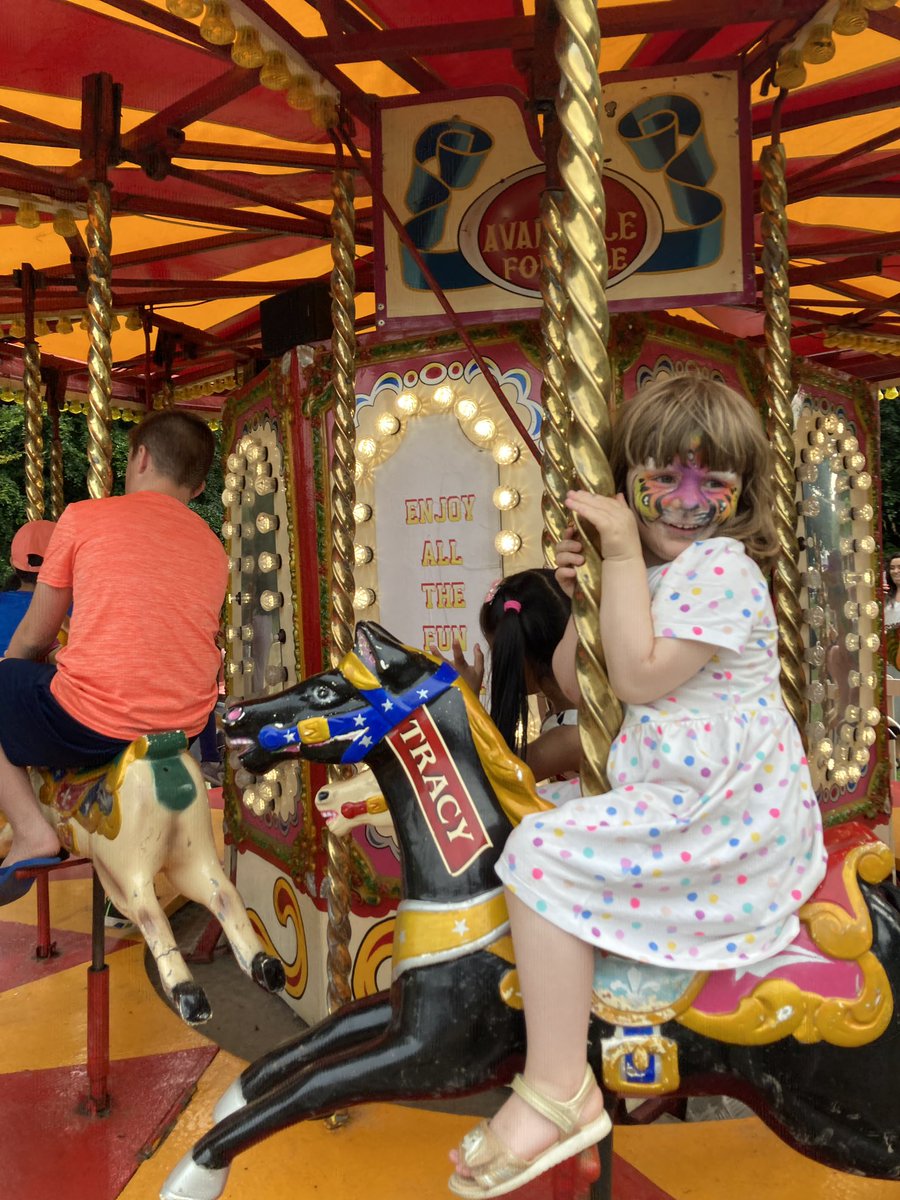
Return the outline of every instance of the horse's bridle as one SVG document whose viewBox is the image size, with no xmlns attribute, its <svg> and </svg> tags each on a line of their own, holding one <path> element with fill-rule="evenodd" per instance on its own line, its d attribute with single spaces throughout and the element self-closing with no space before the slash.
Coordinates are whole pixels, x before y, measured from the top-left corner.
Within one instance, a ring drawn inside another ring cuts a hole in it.
<svg viewBox="0 0 900 1200">
<path fill-rule="evenodd" d="M 313 717 L 288 726 L 264 725 L 257 735 L 258 745 L 267 750 L 288 749 L 293 746 L 322 744 L 335 738 L 349 736 L 353 739 L 341 758 L 340 763 L 355 763 L 363 760 L 373 747 L 417 710 L 446 692 L 458 678 L 458 673 L 448 662 L 442 662 L 432 674 L 400 695 L 391 694 L 381 687 L 369 669 L 351 651 L 337 668 L 358 690 L 358 694 L 367 702 L 364 708 L 330 717 Z M 358 685 L 363 681 L 374 684 L 368 687 Z"/>
</svg>

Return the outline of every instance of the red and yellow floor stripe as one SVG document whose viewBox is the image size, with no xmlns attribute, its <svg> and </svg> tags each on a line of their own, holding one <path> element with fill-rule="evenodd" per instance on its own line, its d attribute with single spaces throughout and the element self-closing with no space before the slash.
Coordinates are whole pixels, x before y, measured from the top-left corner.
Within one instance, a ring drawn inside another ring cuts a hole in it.
<svg viewBox="0 0 900 1200">
<path fill-rule="evenodd" d="M 166 1174 L 209 1126 L 214 1102 L 246 1064 L 184 1025 L 161 1000 L 145 974 L 143 943 L 111 931 L 106 943 L 110 973 L 110 1115 L 102 1119 L 84 1115 L 79 1105 L 87 1090 L 85 974 L 90 955 L 91 886 L 86 867 L 52 873 L 51 918 L 59 955 L 45 962 L 33 959 L 35 902 L 33 893 L 0 911 L 0 1197 L 19 1200 L 155 1200 Z M 223 1200 L 447 1200 L 448 1150 L 473 1123 L 472 1118 L 388 1105 L 373 1105 L 354 1110 L 346 1127 L 333 1132 L 317 1121 L 294 1126 L 238 1157 Z M 861 1179 L 827 1170 L 791 1151 L 755 1119 L 616 1129 L 615 1200 L 758 1200 L 761 1193 L 768 1200 L 900 1200 L 900 1184 Z"/>
</svg>

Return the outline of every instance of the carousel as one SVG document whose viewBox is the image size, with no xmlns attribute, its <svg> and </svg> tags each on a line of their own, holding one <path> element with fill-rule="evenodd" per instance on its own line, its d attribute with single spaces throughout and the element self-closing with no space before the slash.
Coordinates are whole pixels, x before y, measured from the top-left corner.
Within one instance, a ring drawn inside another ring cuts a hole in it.
<svg viewBox="0 0 900 1200">
<path fill-rule="evenodd" d="M 614 1118 L 614 1135 L 509 1195 L 529 1200 L 721 1200 L 722 1194 L 900 1200 L 900 905 L 896 884 L 896 764 L 888 736 L 898 649 L 885 617 L 883 506 L 894 486 L 880 439 L 900 394 L 900 125 L 900 12 L 891 0 L 752 0 L 738 14 L 721 0 L 650 0 L 598 8 L 587 0 L 483 0 L 478 6 L 320 0 L 33 0 L 5 11 L 0 108 L 0 415 L 19 440 L 9 463 L 23 495 L 0 498 L 19 521 L 58 517 L 68 501 L 114 493 L 113 434 L 153 409 L 199 412 L 221 440 L 218 524 L 231 564 L 222 622 L 228 754 L 221 788 L 207 784 L 179 732 L 153 733 L 100 773 L 35 778 L 73 855 L 0 913 L 0 1111 L 6 1189 L 25 1200 L 178 1200 L 447 1195 L 448 1152 L 521 1067 L 524 1040 L 514 957 L 491 858 L 535 793 L 480 706 L 436 655 L 473 654 L 484 596 L 509 574 L 549 564 L 568 524 L 567 489 L 613 494 L 608 452 L 614 414 L 650 383 L 692 375 L 728 384 L 755 405 L 773 448 L 777 561 L 771 576 L 784 699 L 803 736 L 830 854 L 827 878 L 801 912 L 801 934 L 768 970 L 698 972 L 665 987 L 621 958 L 596 976 L 590 1058 Z M 599 644 L 600 550 L 588 534 L 573 610 L 580 640 L 582 791 L 601 794 L 622 715 Z M 104 923 L 104 901 L 136 878 L 170 940 L 155 940 L 125 901 L 119 929 Z M 380 704 L 401 716 L 371 718 L 372 743 L 343 755 L 350 721 Z M 165 819 L 169 854 L 150 861 L 135 830 Z M 221 1036 L 215 1018 L 233 1006 L 247 1039 Z M 160 796 L 160 769 L 181 781 L 178 812 Z M 462 828 L 478 830 L 477 852 L 460 849 Z"/>
</svg>

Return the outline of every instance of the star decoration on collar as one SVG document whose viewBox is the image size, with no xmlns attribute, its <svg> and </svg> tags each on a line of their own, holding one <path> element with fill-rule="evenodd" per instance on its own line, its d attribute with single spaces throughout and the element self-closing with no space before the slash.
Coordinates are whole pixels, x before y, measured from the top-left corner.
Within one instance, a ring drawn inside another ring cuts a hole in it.
<svg viewBox="0 0 900 1200">
<path fill-rule="evenodd" d="M 464 917 L 454 924 L 453 931 L 458 937 L 465 937 L 469 932 L 469 928 Z"/>
</svg>

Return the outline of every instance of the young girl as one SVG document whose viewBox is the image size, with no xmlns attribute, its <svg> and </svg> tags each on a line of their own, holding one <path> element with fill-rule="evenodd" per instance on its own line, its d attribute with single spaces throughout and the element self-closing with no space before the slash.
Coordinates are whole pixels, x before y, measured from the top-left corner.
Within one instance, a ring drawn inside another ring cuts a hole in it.
<svg viewBox="0 0 900 1200">
<path fill-rule="evenodd" d="M 526 1069 L 497 1115 L 468 1134 L 456 1155 L 451 1190 L 468 1198 L 500 1196 L 604 1137 L 610 1124 L 585 1051 L 596 948 L 663 966 L 701 970 L 749 965 L 784 948 L 798 931 L 797 911 L 825 875 L 820 816 L 798 730 L 785 708 L 780 688 L 776 622 L 762 569 L 774 556 L 769 450 L 757 414 L 744 399 L 720 383 L 693 376 L 655 383 L 624 408 L 614 432 L 611 462 L 619 495 L 615 499 L 571 491 L 566 504 L 599 532 L 604 562 L 600 625 L 611 686 L 628 708 L 607 762 L 611 790 L 525 819 L 511 836 L 496 870 L 505 884 L 528 1038 Z M 554 659 L 554 675 L 568 694 L 576 695 L 574 622 L 570 624 Z M 582 547 L 572 539 L 560 546 L 558 579 L 571 588 Z"/>
<path fill-rule="evenodd" d="M 510 574 L 492 587 L 480 610 L 480 629 L 490 650 L 491 663 L 488 712 L 512 751 L 527 762 L 538 781 L 580 770 L 581 749 L 577 725 L 577 710 L 555 681 L 552 668 L 553 655 L 567 628 L 571 610 L 570 597 L 556 580 L 553 570 L 536 568 Z M 453 644 L 453 664 L 477 695 L 481 689 L 485 662 L 479 645 L 474 646 L 472 666 L 466 661 L 459 642 Z M 546 703 L 547 712 L 538 737 L 528 741 L 529 696 L 540 694 Z"/>
</svg>

